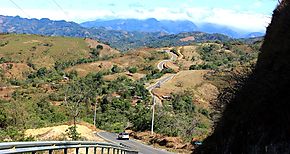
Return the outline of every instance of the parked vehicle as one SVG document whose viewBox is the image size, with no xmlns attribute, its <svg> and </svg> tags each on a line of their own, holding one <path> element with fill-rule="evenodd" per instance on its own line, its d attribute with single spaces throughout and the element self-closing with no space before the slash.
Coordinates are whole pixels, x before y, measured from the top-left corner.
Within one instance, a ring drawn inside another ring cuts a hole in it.
<svg viewBox="0 0 290 154">
<path fill-rule="evenodd" d="M 118 137 L 119 140 L 129 140 L 129 134 L 125 132 L 123 132 L 119 134 Z"/>
</svg>

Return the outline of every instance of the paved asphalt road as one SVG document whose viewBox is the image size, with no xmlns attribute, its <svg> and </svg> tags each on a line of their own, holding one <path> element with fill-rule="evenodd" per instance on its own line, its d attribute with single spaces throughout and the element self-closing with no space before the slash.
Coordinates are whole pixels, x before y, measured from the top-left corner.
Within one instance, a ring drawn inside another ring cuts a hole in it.
<svg viewBox="0 0 290 154">
<path fill-rule="evenodd" d="M 172 75 L 167 76 L 160 79 L 154 84 L 146 88 L 150 93 L 153 89 L 154 89 L 166 82 L 172 79 L 175 75 L 176 74 L 172 74 Z"/>
<path fill-rule="evenodd" d="M 177 59 L 177 55 L 173 53 L 168 50 L 165 50 L 165 52 L 171 55 L 171 58 L 167 60 L 164 60 L 158 63 L 157 67 L 160 71 L 164 69 L 164 64 L 167 62 L 173 61 Z"/>
<path fill-rule="evenodd" d="M 97 135 L 106 140 L 116 144 L 121 144 L 121 143 L 126 146 L 130 147 L 130 148 L 138 150 L 140 154 L 174 154 L 165 150 L 157 149 L 147 145 L 141 143 L 131 139 L 129 140 L 118 140 L 117 138 L 117 134 L 113 133 L 105 132 L 101 132 L 97 133 Z"/>
<path fill-rule="evenodd" d="M 118 140 L 117 138 L 117 134 L 113 133 L 105 132 L 99 132 L 97 135 L 106 140 L 113 143 L 120 144 L 122 143 L 124 145 L 132 148 L 138 150 L 140 154 L 173 154 L 165 150 L 157 149 L 147 145 L 141 143 L 131 139 L 132 140 Z M 176 74 L 172 74 L 172 75 L 167 76 L 160 79 L 154 84 L 148 87 L 147 88 L 151 95 L 156 98 L 151 92 L 151 91 L 167 81 L 172 79 L 175 75 Z M 171 58 L 167 60 L 164 60 L 159 63 L 158 63 L 157 67 L 159 70 L 163 70 L 164 69 L 164 65 L 166 62 L 173 61 L 177 59 L 177 55 L 174 54 L 167 50 L 164 52 L 166 52 L 171 55 Z"/>
</svg>

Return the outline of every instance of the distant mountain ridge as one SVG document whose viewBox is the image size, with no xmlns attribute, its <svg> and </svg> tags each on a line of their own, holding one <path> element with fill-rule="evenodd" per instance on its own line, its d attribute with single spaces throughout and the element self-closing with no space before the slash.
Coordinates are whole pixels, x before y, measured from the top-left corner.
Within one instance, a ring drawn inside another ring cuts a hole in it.
<svg viewBox="0 0 290 154">
<path fill-rule="evenodd" d="M 110 30 L 104 27 L 98 28 L 85 28 L 74 22 L 67 22 L 63 20 L 57 21 L 51 20 L 46 18 L 42 19 L 30 19 L 22 18 L 18 16 L 13 17 L 11 16 L 4 16 L 0 15 L 0 33 L 36 34 L 40 35 L 53 36 L 66 36 L 70 37 L 91 38 L 110 45 L 112 47 L 117 49 L 121 51 L 125 51 L 136 48 L 145 47 L 154 47 L 176 46 L 189 45 L 196 42 L 215 41 L 227 41 L 234 40 L 230 37 L 222 34 L 210 34 L 202 32 L 186 32 L 175 34 L 169 34 L 165 32 L 148 32 L 134 31 L 114 30 Z M 174 24 L 180 24 L 175 22 L 169 21 L 163 21 L 163 23 L 171 23 L 171 26 L 167 26 L 166 30 L 170 30 L 170 28 L 175 27 Z M 155 22 L 153 18 L 146 22 Z M 189 24 L 189 29 L 193 25 Z"/>
<path fill-rule="evenodd" d="M 234 38 L 250 38 L 255 36 L 259 37 L 264 35 L 264 33 L 258 32 L 247 32 L 228 27 L 229 26 L 215 24 L 211 23 L 204 23 L 197 25 L 194 23 L 188 20 L 158 20 L 154 18 L 150 18 L 148 19 L 141 20 L 137 19 L 122 19 L 102 20 L 98 20 L 85 22 L 80 24 L 82 26 L 88 28 L 98 28 L 102 27 L 106 29 L 113 30 L 135 31 L 142 32 L 163 32 L 171 34 L 176 34 L 184 32 L 189 32 L 198 31 L 208 33 L 212 33 L 210 34 L 217 33 L 227 35 Z"/>
<path fill-rule="evenodd" d="M 171 34 L 176 34 L 184 32 L 190 32 L 197 31 L 198 27 L 193 23 L 185 20 L 181 21 L 163 20 L 159 21 L 154 18 L 150 18 L 148 19 L 143 20 L 133 19 L 124 19 L 106 20 L 102 20 L 90 21 L 82 23 L 80 25 L 87 28 L 98 28 L 103 27 L 107 29 L 114 30 L 134 31 L 145 32 L 163 32 Z"/>
</svg>

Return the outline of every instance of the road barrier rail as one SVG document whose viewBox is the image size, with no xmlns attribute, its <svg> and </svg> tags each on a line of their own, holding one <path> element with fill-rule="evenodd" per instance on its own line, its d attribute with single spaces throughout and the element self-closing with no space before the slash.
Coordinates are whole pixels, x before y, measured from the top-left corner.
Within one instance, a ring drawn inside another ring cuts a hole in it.
<svg viewBox="0 0 290 154">
<path fill-rule="evenodd" d="M 139 152 L 137 151 L 124 146 L 115 144 L 102 142 L 84 141 L 38 141 L 36 142 L 4 142 L 0 143 L 0 154 L 8 154 L 25 153 L 29 153 L 36 154 L 37 152 L 41 152 L 48 151 L 49 154 L 53 154 L 55 150 L 63 150 L 63 154 L 68 154 L 68 150 L 70 149 L 75 150 L 75 154 L 79 154 L 79 149 L 84 148 L 86 152 L 84 153 L 88 154 L 91 153 L 98 154 L 96 153 L 106 154 L 104 153 L 111 154 L 136 154 Z M 90 152 L 89 148 L 93 149 L 93 152 Z"/>
</svg>

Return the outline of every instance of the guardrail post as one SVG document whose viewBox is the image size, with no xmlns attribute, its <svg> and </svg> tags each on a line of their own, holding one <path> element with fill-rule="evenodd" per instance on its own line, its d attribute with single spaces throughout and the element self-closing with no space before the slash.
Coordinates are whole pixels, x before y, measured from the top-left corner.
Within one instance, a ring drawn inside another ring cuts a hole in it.
<svg viewBox="0 0 290 154">
<path fill-rule="evenodd" d="M 108 153 L 109 154 L 110 154 L 110 148 L 107 149 Z"/>
<path fill-rule="evenodd" d="M 68 154 L 68 149 L 66 147 L 64 150 L 64 154 Z"/>
<path fill-rule="evenodd" d="M 101 154 L 104 154 L 104 148 L 102 146 L 101 150 Z"/>
<path fill-rule="evenodd" d="M 115 148 L 113 148 L 113 154 L 115 154 Z"/>
<path fill-rule="evenodd" d="M 89 154 L 89 147 L 86 147 L 86 154 Z"/>
<path fill-rule="evenodd" d="M 94 154 L 97 154 L 97 149 L 98 148 L 94 147 Z"/>
<path fill-rule="evenodd" d="M 79 154 L 79 148 L 76 148 L 76 154 Z"/>
<path fill-rule="evenodd" d="M 119 149 L 117 149 L 117 154 L 119 154 Z"/>
<path fill-rule="evenodd" d="M 53 150 L 49 150 L 49 154 L 53 154 Z"/>
</svg>

